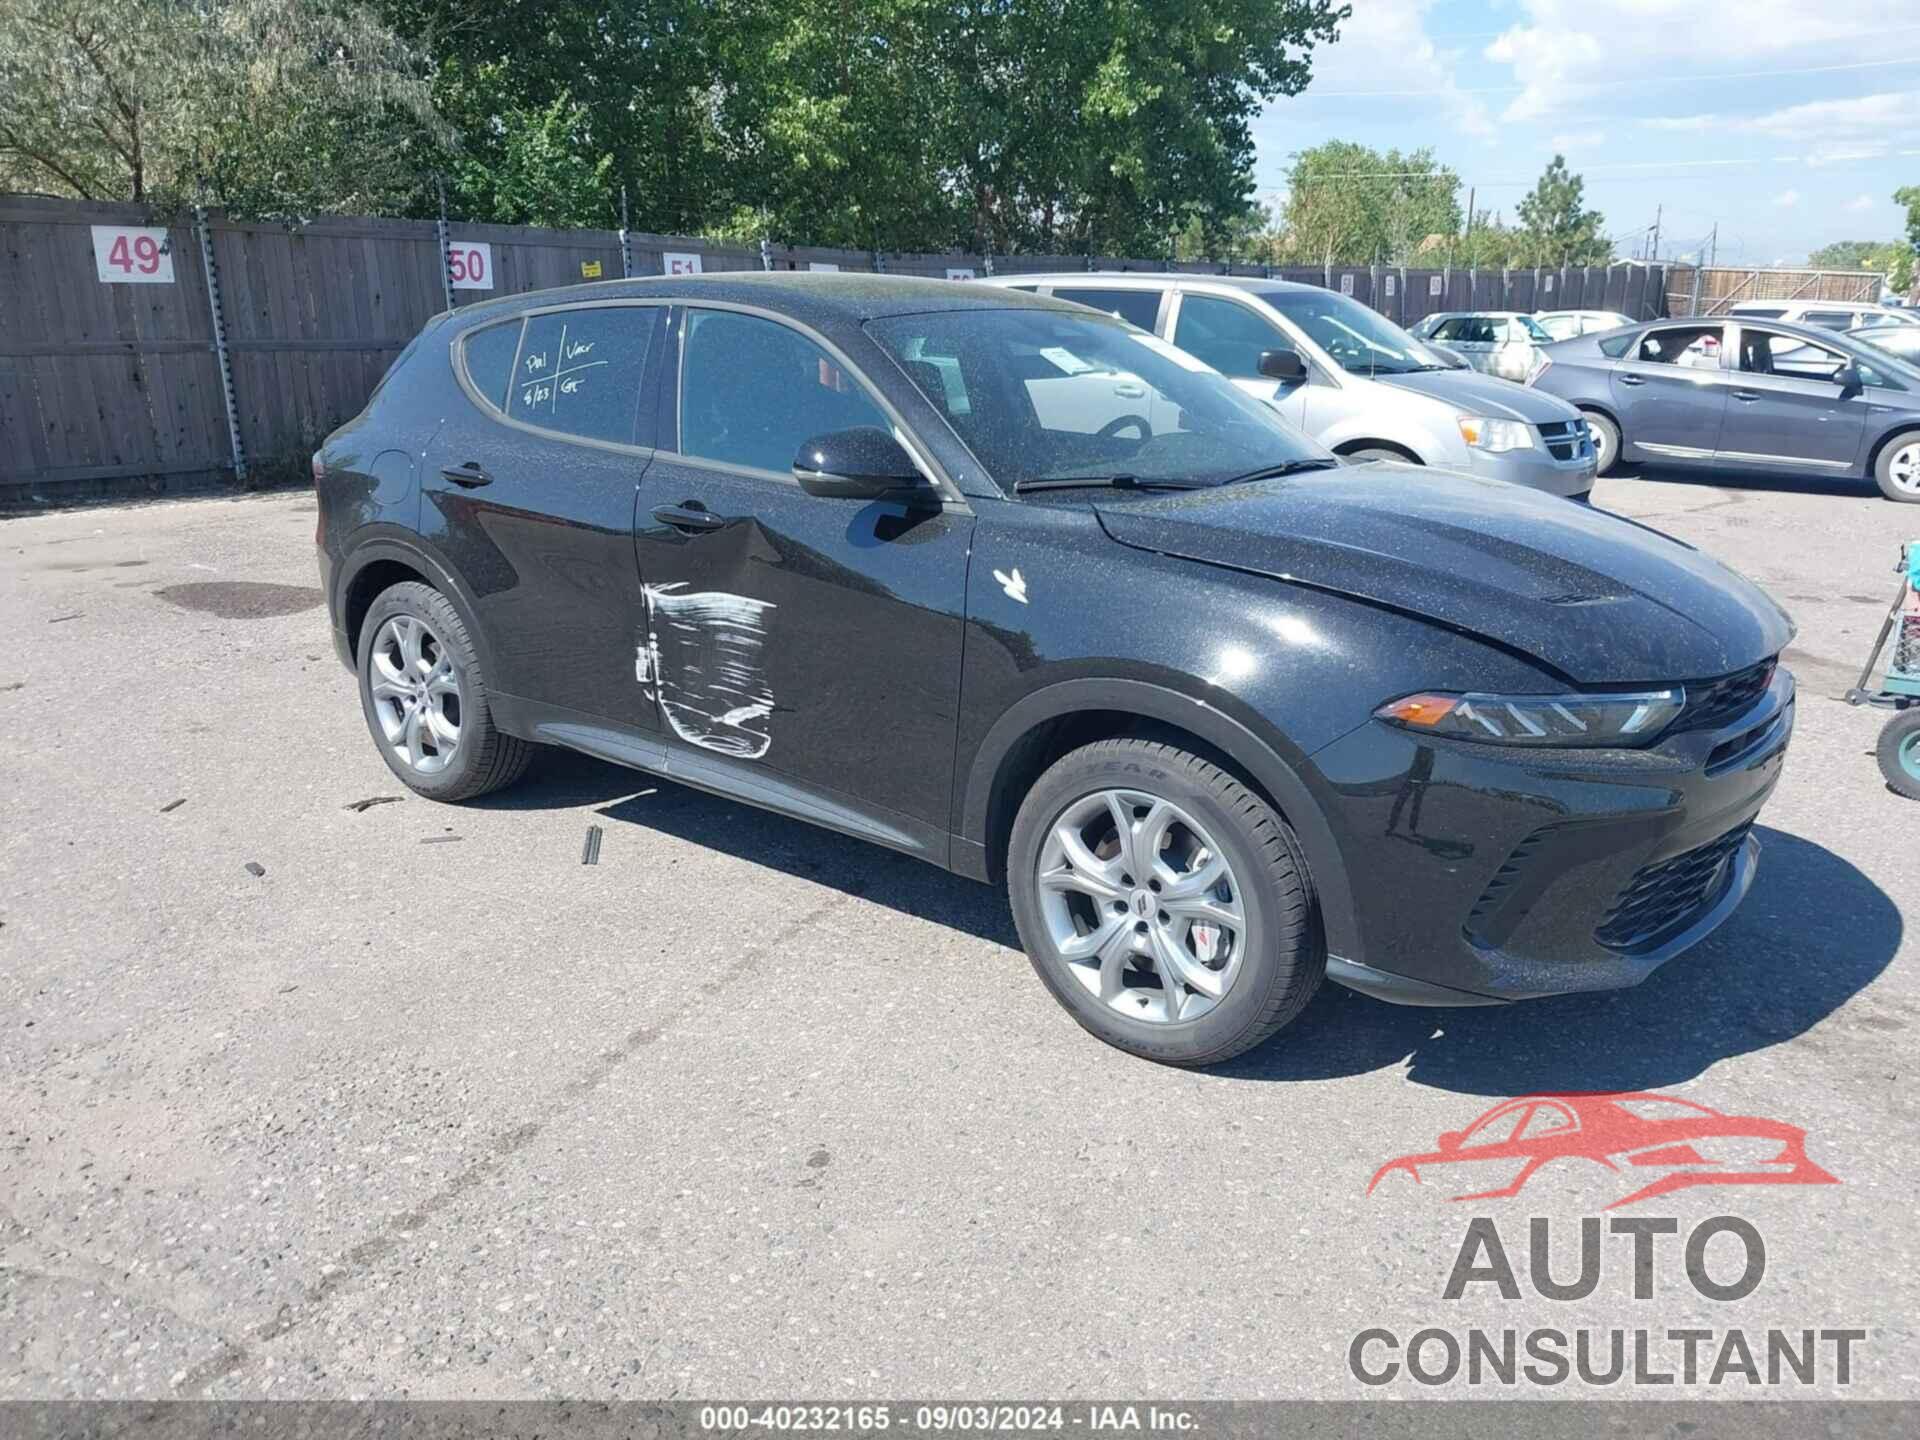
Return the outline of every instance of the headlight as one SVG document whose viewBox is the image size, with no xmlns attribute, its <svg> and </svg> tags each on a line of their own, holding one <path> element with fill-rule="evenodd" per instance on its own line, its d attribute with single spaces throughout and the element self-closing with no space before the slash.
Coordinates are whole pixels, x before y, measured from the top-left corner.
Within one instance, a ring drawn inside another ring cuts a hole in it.
<svg viewBox="0 0 1920 1440">
<path fill-rule="evenodd" d="M 1685 689 L 1675 686 L 1663 690 L 1629 694 L 1534 696 L 1505 696 L 1476 693 L 1419 693 L 1381 705 L 1376 717 L 1407 729 L 1477 741 L 1524 746 L 1626 746 L 1644 744 L 1658 736 L 1685 707 Z"/>
<path fill-rule="evenodd" d="M 1524 422 L 1464 414 L 1457 417 L 1460 434 L 1466 445 L 1493 453 L 1498 453 L 1531 448 L 1533 444 L 1532 428 Z"/>
</svg>

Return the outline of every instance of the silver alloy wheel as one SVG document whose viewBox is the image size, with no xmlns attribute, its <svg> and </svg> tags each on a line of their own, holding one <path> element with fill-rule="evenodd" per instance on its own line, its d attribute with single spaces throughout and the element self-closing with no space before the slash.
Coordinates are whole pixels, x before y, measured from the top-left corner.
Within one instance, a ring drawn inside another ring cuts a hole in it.
<svg viewBox="0 0 1920 1440">
<path fill-rule="evenodd" d="M 374 710 L 389 748 L 408 768 L 422 775 L 443 772 L 458 751 L 462 708 L 460 673 L 449 652 L 425 622 L 413 615 L 397 614 L 382 623 L 371 648 L 369 683 Z"/>
<path fill-rule="evenodd" d="M 1225 857 L 1202 826 L 1183 809 L 1149 792 L 1117 789 L 1096 792 L 1073 802 L 1055 819 L 1040 850 L 1035 876 L 1039 905 L 1054 951 L 1087 992 L 1127 1018 L 1165 1023 L 1192 1021 L 1214 1008 L 1229 992 L 1255 939 L 1243 901 L 1241 888 Z"/>
<path fill-rule="evenodd" d="M 1888 476 L 1893 487 L 1905 494 L 1920 496 L 1920 441 L 1906 444 L 1892 456 L 1888 465 Z"/>
</svg>

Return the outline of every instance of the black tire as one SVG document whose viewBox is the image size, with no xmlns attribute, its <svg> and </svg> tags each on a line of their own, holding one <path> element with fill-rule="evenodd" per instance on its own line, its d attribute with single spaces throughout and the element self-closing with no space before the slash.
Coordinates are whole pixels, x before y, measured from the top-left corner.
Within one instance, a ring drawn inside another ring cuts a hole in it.
<svg viewBox="0 0 1920 1440">
<path fill-rule="evenodd" d="M 1913 454 L 1920 446 L 1920 429 L 1897 434 L 1880 449 L 1875 461 L 1874 478 L 1884 497 L 1897 503 L 1920 503 L 1920 488 L 1911 477 L 1920 471 L 1920 459 Z M 1897 480 L 1895 474 L 1896 459 L 1902 466 L 1902 478 Z"/>
<path fill-rule="evenodd" d="M 1889 788 L 1899 795 L 1909 799 L 1920 800 L 1920 709 L 1907 709 L 1895 715 L 1882 730 L 1876 749 L 1878 763 Z"/>
<path fill-rule="evenodd" d="M 1384 461 L 1418 465 L 1423 462 L 1398 450 L 1380 446 L 1367 446 L 1342 453 L 1344 458 L 1355 463 L 1371 461 Z"/>
<path fill-rule="evenodd" d="M 364 717 L 381 757 L 401 782 L 423 798 L 456 803 L 504 788 L 524 776 L 536 748 L 529 741 L 503 733 L 494 725 L 483 671 L 464 619 L 446 596 L 425 583 L 410 582 L 393 585 L 375 598 L 361 626 L 356 669 Z M 414 770 L 388 744 L 376 713 L 371 681 L 374 640 L 387 620 L 404 613 L 424 622 L 448 654 L 457 673 L 459 688 L 459 742 L 444 769 L 428 775 Z"/>
<path fill-rule="evenodd" d="M 1582 410 L 1582 414 L 1593 433 L 1597 460 L 1596 475 L 1607 475 L 1619 468 L 1622 439 L 1619 427 L 1605 415 L 1593 410 Z"/>
<path fill-rule="evenodd" d="M 1015 922 L 1027 953 L 1042 982 L 1087 1031 L 1119 1049 L 1162 1063 L 1189 1067 L 1220 1063 L 1259 1045 L 1301 1013 L 1325 976 L 1326 954 L 1307 866 L 1291 829 L 1265 801 L 1220 766 L 1174 745 L 1141 737 L 1096 742 L 1071 752 L 1052 765 L 1028 791 L 1013 825 L 1007 861 L 1009 895 Z M 1238 978 L 1214 1007 L 1192 1021 L 1164 1022 L 1131 1019 L 1101 1001 L 1073 978 L 1051 940 L 1041 912 L 1035 876 L 1042 845 L 1056 818 L 1077 800 L 1111 787 L 1142 790 L 1172 801 L 1209 829 L 1236 877 L 1249 877 L 1238 889 L 1253 932 L 1266 938 L 1264 944 L 1244 954 Z"/>
</svg>

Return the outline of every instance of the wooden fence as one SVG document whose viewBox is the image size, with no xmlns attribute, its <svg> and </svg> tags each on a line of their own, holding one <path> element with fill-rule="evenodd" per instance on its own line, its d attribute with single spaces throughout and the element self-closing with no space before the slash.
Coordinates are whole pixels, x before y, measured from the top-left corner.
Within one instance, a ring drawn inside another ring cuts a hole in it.
<svg viewBox="0 0 1920 1440">
<path fill-rule="evenodd" d="M 1886 279 L 1880 272 L 1758 267 L 1700 267 L 1673 264 L 1666 273 L 1668 313 L 1678 316 L 1724 316 L 1732 305 L 1743 302 L 1771 300 L 1830 301 L 1848 304 L 1877 303 Z"/>
<path fill-rule="evenodd" d="M 900 255 L 799 246 L 736 248 L 685 237 L 456 224 L 359 218 L 323 218 L 295 228 L 207 217 L 155 217 L 141 207 L 0 195 L 0 506 L 33 506 L 92 496 L 136 494 L 298 474 L 323 436 L 357 412 L 391 361 L 428 319 L 453 304 L 624 274 L 653 275 L 696 263 L 702 271 L 832 268 L 942 277 L 1098 269 L 1271 276 L 1336 288 L 1405 325 L 1437 310 L 1599 308 L 1650 317 L 1666 312 L 1661 271 L 1644 265 L 1542 271 L 1404 270 L 1386 267 L 1270 268 L 1079 256 Z M 128 250 L 113 227 L 152 227 L 162 233 Z M 477 265 L 481 288 L 459 288 Z"/>
</svg>

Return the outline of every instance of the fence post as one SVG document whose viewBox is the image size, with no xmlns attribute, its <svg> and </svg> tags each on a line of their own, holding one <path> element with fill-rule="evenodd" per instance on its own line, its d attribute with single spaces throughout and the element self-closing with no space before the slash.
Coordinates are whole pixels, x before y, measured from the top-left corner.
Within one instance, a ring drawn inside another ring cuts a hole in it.
<svg viewBox="0 0 1920 1440">
<path fill-rule="evenodd" d="M 1703 281 L 1703 268 L 1698 264 L 1696 258 L 1696 263 L 1693 269 L 1693 274 L 1689 307 L 1689 317 L 1697 317 L 1700 312 L 1699 308 Z"/>
<path fill-rule="evenodd" d="M 619 243 L 623 278 L 631 278 L 632 271 L 627 192 L 624 184 L 621 189 L 621 223 L 619 233 Z"/>
<path fill-rule="evenodd" d="M 454 307 L 449 250 L 450 246 L 450 234 L 446 214 L 443 182 L 436 175 L 436 185 L 439 201 L 439 211 L 436 223 L 436 236 L 440 274 L 446 311 L 450 312 Z"/>
<path fill-rule="evenodd" d="M 194 209 L 195 228 L 201 254 L 209 304 L 213 336 L 222 389 L 236 480 L 244 484 L 247 474 L 246 461 L 238 422 L 236 396 L 226 334 L 223 306 L 213 245 L 204 207 L 196 205 Z"/>
</svg>

